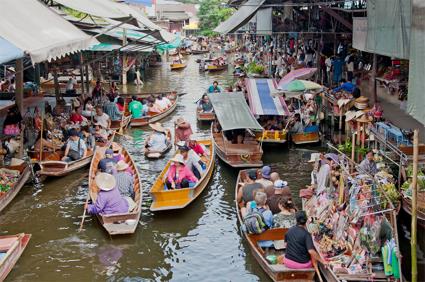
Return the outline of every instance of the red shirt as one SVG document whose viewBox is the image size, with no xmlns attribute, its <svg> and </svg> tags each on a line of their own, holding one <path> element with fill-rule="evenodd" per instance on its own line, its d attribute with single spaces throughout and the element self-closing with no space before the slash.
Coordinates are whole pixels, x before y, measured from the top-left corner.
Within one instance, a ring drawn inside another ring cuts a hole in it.
<svg viewBox="0 0 425 282">
<path fill-rule="evenodd" d="M 118 103 L 116 103 L 117 107 L 120 112 L 123 112 L 124 108 L 124 106 Z"/>
<path fill-rule="evenodd" d="M 203 155 L 204 153 L 204 151 L 201 145 L 199 144 L 195 144 L 197 145 L 191 146 L 191 148 L 193 151 L 199 155 Z"/>
<path fill-rule="evenodd" d="M 79 114 L 77 113 L 73 113 L 70 118 L 70 122 L 71 121 L 75 123 L 81 123 L 83 121 L 83 117 Z"/>
</svg>

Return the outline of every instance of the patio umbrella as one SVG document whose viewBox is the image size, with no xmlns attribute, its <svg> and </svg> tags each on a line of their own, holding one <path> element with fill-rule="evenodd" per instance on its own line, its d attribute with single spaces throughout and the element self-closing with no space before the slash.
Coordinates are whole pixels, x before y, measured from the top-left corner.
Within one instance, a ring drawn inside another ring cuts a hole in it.
<svg viewBox="0 0 425 282">
<path fill-rule="evenodd" d="M 316 72 L 318 68 L 300 68 L 302 69 L 298 69 L 291 71 L 280 80 L 278 84 L 278 88 L 281 89 L 286 85 L 292 81 L 298 79 L 308 79 L 312 77 Z"/>
<path fill-rule="evenodd" d="M 287 84 L 283 87 L 280 89 L 284 92 L 291 93 L 298 92 L 304 92 L 310 90 L 318 90 L 322 88 L 322 85 L 316 83 L 311 81 L 303 80 L 293 80 Z"/>
</svg>

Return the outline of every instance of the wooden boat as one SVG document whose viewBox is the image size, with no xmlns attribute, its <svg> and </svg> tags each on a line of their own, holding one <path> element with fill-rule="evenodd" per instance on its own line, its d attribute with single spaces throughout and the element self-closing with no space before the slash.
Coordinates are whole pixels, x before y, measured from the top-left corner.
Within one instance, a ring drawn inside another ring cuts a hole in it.
<svg viewBox="0 0 425 282">
<path fill-rule="evenodd" d="M 172 71 L 175 70 L 181 70 L 187 67 L 187 65 L 184 61 L 183 63 L 174 63 L 170 64 L 170 67 Z"/>
<path fill-rule="evenodd" d="M 199 110 L 197 110 L 197 120 L 200 121 L 214 121 L 216 117 L 214 112 L 208 112 L 206 113 Z"/>
<path fill-rule="evenodd" d="M 134 233 L 139 223 L 139 219 L 141 214 L 142 196 L 140 177 L 135 163 L 128 152 L 122 146 L 121 153 L 124 157 L 124 159 L 130 167 L 134 174 L 134 187 L 136 207 L 133 211 L 126 213 L 102 215 L 96 215 L 100 223 L 110 235 L 126 234 L 130 234 Z M 104 158 L 104 155 L 106 148 L 97 148 L 90 166 L 89 183 L 89 194 L 93 204 L 96 200 L 99 189 L 95 183 L 95 178 L 98 168 L 99 161 Z"/>
<path fill-rule="evenodd" d="M 30 176 L 30 170 L 29 166 L 25 163 L 22 164 L 18 166 L 11 166 L 5 167 L 3 168 L 20 171 L 20 175 L 16 183 L 14 183 L 10 190 L 3 194 L 0 193 L 0 212 L 13 200 L 28 180 Z"/>
<path fill-rule="evenodd" d="M 21 234 L 13 235 L 0 236 L 0 281 L 4 281 L 19 259 L 27 246 L 31 238 L 31 234 L 19 233 Z"/>
<path fill-rule="evenodd" d="M 144 154 L 146 158 L 151 159 L 158 159 L 164 157 L 167 152 L 172 148 L 171 135 L 170 131 L 168 131 L 167 138 L 167 144 L 166 148 L 163 149 L 165 150 L 159 151 L 151 150 L 147 145 L 147 141 L 146 139 Z"/>
<path fill-rule="evenodd" d="M 226 70 L 228 66 L 228 64 L 222 65 L 213 65 L 209 64 L 211 65 L 207 65 L 205 69 L 206 69 L 206 71 L 212 72 L 216 72 Z"/>
<path fill-rule="evenodd" d="M 194 49 L 193 51 L 192 49 L 192 54 L 194 55 L 205 54 L 211 52 L 208 50 L 198 50 Z"/>
<path fill-rule="evenodd" d="M 263 164 L 262 159 L 263 151 L 261 145 L 254 137 L 250 136 L 245 136 L 244 143 L 242 144 L 233 144 L 224 136 L 223 132 L 214 132 L 214 122 L 211 127 L 215 150 L 220 159 L 229 165 L 236 168 L 257 167 L 261 167 Z"/>
<path fill-rule="evenodd" d="M 128 127 L 130 124 L 131 120 L 131 116 L 124 116 L 121 120 L 117 120 L 111 121 L 111 127 L 109 127 L 113 130 L 120 130 L 121 128 L 124 129 L 128 128 Z"/>
<path fill-rule="evenodd" d="M 314 268 L 304 269 L 290 269 L 282 264 L 270 264 L 266 257 L 270 252 L 260 247 L 259 242 L 262 241 L 269 241 L 278 242 L 283 240 L 287 231 L 285 228 L 272 228 L 274 229 L 269 229 L 260 234 L 249 234 L 242 230 L 242 231 L 250 249 L 252 254 L 257 262 L 261 267 L 273 281 L 282 281 L 288 282 L 295 281 L 299 282 L 304 281 L 314 281 L 315 272 Z M 240 212 L 240 208 L 236 196 L 238 193 L 238 182 L 239 184 L 242 171 L 240 171 L 237 179 L 235 193 L 235 201 L 238 220 L 240 225 L 243 225 L 243 220 Z M 278 250 L 275 246 L 271 254 L 278 255 L 284 255 L 284 250 Z"/>
<path fill-rule="evenodd" d="M 147 92 L 133 93 L 121 94 L 119 95 L 125 97 L 126 101 L 126 105 L 127 104 L 131 102 L 131 98 L 132 96 L 136 96 L 138 98 L 146 98 L 150 96 L 156 96 L 166 94 L 164 95 L 173 96 L 182 96 L 186 94 L 187 93 L 178 93 L 175 91 L 164 91 L 160 92 Z"/>
<path fill-rule="evenodd" d="M 209 149 L 209 157 L 202 156 L 202 160 L 208 165 L 206 171 L 198 182 L 195 187 L 171 190 L 164 190 L 165 185 L 164 180 L 169 168 L 171 164 L 171 161 L 168 162 L 164 169 L 158 177 L 151 189 L 150 193 L 151 193 L 153 200 L 150 209 L 152 211 L 158 211 L 180 209 L 184 208 L 194 201 L 202 192 L 206 188 L 214 170 L 215 158 L 214 147 L 211 140 L 198 140 L 199 144 L 203 144 Z"/>
<path fill-rule="evenodd" d="M 319 132 L 310 132 L 308 133 L 300 133 L 292 134 L 291 137 L 292 142 L 297 145 L 306 144 L 318 143 L 320 140 L 320 136 Z"/>
<path fill-rule="evenodd" d="M 417 214 L 417 223 L 424 228 L 425 228 L 425 198 L 424 200 L 425 193 L 419 193 L 418 194 L 418 208 L 416 212 Z M 404 211 L 411 216 L 412 212 L 412 204 L 411 199 L 408 198 L 403 195 L 402 200 L 402 206 Z M 422 194 L 422 198 L 420 195 Z"/>
<path fill-rule="evenodd" d="M 171 99 L 174 97 L 170 97 L 172 104 L 169 108 L 164 111 L 160 113 L 158 113 L 148 112 L 147 116 L 140 118 L 132 118 L 130 123 L 132 127 L 140 127 L 148 125 L 148 124 L 156 122 L 168 116 L 176 109 L 179 98 L 177 94 L 174 99 L 175 100 Z"/>
<path fill-rule="evenodd" d="M 196 63 L 201 63 L 201 61 L 204 61 L 205 63 L 209 63 L 213 61 L 214 61 L 214 59 L 204 58 L 200 59 L 202 58 L 198 58 L 196 61 Z"/>
<path fill-rule="evenodd" d="M 287 131 L 285 130 L 280 130 L 282 131 L 276 130 L 265 130 L 262 132 L 256 132 L 255 135 L 257 140 L 264 143 L 276 143 L 281 144 L 286 143 L 287 139 Z"/>
<path fill-rule="evenodd" d="M 180 53 L 181 55 L 186 56 L 193 54 L 192 53 L 192 51 L 188 50 L 181 50 Z"/>
</svg>

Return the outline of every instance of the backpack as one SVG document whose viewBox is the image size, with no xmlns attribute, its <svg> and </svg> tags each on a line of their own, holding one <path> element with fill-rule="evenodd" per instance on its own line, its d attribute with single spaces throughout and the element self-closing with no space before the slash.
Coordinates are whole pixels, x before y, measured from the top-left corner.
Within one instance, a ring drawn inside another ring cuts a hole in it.
<svg viewBox="0 0 425 282">
<path fill-rule="evenodd" d="M 266 230 L 266 225 L 263 217 L 262 212 L 257 209 L 254 209 L 248 213 L 243 220 L 246 231 L 250 234 L 260 234 Z"/>
</svg>

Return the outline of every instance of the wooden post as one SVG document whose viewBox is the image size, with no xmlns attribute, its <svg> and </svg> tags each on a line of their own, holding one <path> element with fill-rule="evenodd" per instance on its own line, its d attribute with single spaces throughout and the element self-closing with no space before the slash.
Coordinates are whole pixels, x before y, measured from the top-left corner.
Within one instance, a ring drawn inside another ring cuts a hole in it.
<svg viewBox="0 0 425 282">
<path fill-rule="evenodd" d="M 411 224 L 411 261 L 412 267 L 411 272 L 412 278 L 411 282 L 417 282 L 417 274 L 418 276 L 417 269 L 417 186 L 418 164 L 418 129 L 414 130 L 413 151 L 413 166 L 412 191 Z"/>
<path fill-rule="evenodd" d="M 125 52 L 123 52 L 122 59 L 122 85 L 126 85 L 127 83 L 127 68 L 126 63 L 127 57 Z M 127 41 L 126 30 L 127 29 L 123 28 L 123 37 L 122 44 L 123 46 L 127 45 Z"/>
<path fill-rule="evenodd" d="M 84 88 L 84 74 L 83 57 L 82 52 L 80 52 L 80 83 L 81 93 L 84 98 L 85 89 Z"/>
<path fill-rule="evenodd" d="M 24 84 L 23 77 L 23 59 L 17 59 L 16 62 L 16 66 L 15 70 L 16 75 L 15 86 L 15 98 L 16 104 L 22 115 L 24 111 L 24 106 L 23 101 L 24 103 L 23 82 Z"/>
<path fill-rule="evenodd" d="M 90 85 L 89 74 L 89 70 L 88 65 L 85 65 L 85 74 L 86 78 L 85 80 L 86 88 L 86 92 L 89 93 L 90 93 Z M 83 84 L 82 87 L 84 87 Z"/>
<path fill-rule="evenodd" d="M 53 69 L 54 84 L 55 92 L 56 101 L 62 100 L 60 99 L 62 98 L 61 96 L 59 83 L 58 78 L 57 69 L 55 66 Z"/>
<path fill-rule="evenodd" d="M 351 158 L 353 161 L 353 162 L 355 161 L 354 157 L 355 159 L 355 154 L 356 138 L 356 132 L 353 132 L 352 137 L 352 145 L 351 143 L 352 147 Z M 352 173 L 354 170 L 354 164 L 352 164 Z"/>
<path fill-rule="evenodd" d="M 374 103 L 376 103 L 378 102 L 377 89 L 376 77 L 377 73 L 377 54 L 374 54 L 373 57 L 372 76 L 373 94 Z"/>
</svg>

